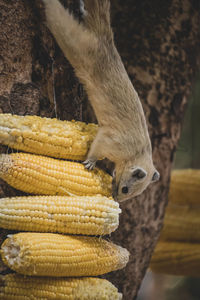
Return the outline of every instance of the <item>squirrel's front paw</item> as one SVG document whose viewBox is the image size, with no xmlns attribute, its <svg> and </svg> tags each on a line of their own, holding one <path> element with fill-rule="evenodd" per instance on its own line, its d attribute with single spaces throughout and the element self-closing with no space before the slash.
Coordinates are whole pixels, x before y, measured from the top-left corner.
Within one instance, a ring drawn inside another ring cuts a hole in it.
<svg viewBox="0 0 200 300">
<path fill-rule="evenodd" d="M 86 169 L 91 170 L 93 170 L 96 164 L 96 160 L 92 159 L 86 159 L 83 163 Z"/>
</svg>

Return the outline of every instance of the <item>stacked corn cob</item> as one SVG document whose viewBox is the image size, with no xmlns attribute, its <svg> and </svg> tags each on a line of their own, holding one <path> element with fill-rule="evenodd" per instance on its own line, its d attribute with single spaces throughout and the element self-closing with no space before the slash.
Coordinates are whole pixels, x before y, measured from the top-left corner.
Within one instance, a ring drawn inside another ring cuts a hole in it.
<svg viewBox="0 0 200 300">
<path fill-rule="evenodd" d="M 59 158 L 79 160 L 83 160 L 86 156 L 88 150 L 97 132 L 98 126 L 94 124 L 88 124 L 81 122 L 60 121 L 56 119 L 42 118 L 35 116 L 24 116 L 26 117 L 8 114 L 0 114 L 0 143 L 7 145 L 11 148 L 37 154 Z"/>
<path fill-rule="evenodd" d="M 169 196 L 169 204 L 166 211 L 164 222 L 164 226 L 158 243 L 153 255 L 151 262 L 151 269 L 156 272 L 176 275 L 200 277 L 200 170 L 185 169 L 187 170 L 176 170 L 172 172 Z"/>
<path fill-rule="evenodd" d="M 1 252 L 3 261 L 12 269 L 19 273 L 34 276 L 43 276 L 39 279 L 35 277 L 28 277 L 24 278 L 16 274 L 8 275 L 1 278 L 0 289 L 0 299 L 27 299 L 27 295 L 37 299 L 121 299 L 121 295 L 113 285 L 105 280 L 95 278 L 85 277 L 66 279 L 67 276 L 95 276 L 124 267 L 129 259 L 127 250 L 115 245 L 100 238 L 86 236 L 91 235 L 102 235 L 109 234 L 117 228 L 120 210 L 118 204 L 111 199 L 111 177 L 101 170 L 87 171 L 80 163 L 60 160 L 49 157 L 24 153 L 0 154 L 0 177 L 17 189 L 41 196 L 35 196 L 8 198 L 1 199 L 0 206 L 0 228 L 28 231 L 30 233 L 20 233 L 11 236 L 3 243 Z M 151 267 L 154 271 L 170 274 L 200 276 L 200 232 L 199 228 L 200 204 L 199 200 L 200 184 L 200 170 L 195 170 L 173 171 L 170 192 L 170 201 L 167 209 L 163 231 L 151 261 Z M 46 119 L 31 116 L 23 117 L 0 114 L 0 142 L 16 149 L 55 157 L 81 160 L 85 158 L 88 149 L 97 131 L 97 125 Z M 81 234 L 85 236 L 69 236 L 60 234 Z M 53 276 L 49 278 L 44 276 Z"/>
<path fill-rule="evenodd" d="M 0 299 L 117 299 L 121 299 L 122 296 L 112 284 L 105 280 L 87 276 L 97 276 L 124 267 L 128 261 L 129 254 L 127 250 L 101 238 L 89 236 L 111 234 L 118 226 L 120 209 L 118 204 L 110 198 L 111 192 L 111 177 L 101 170 L 88 171 L 84 169 L 83 165 L 77 162 L 59 160 L 48 157 L 24 153 L 0 154 L 0 177 L 17 189 L 40 196 L 34 196 L 6 198 L 0 200 L 0 227 L 15 230 L 29 231 L 9 236 L 3 243 L 1 249 L 2 261 L 17 273 L 32 276 L 24 278 L 17 274 L 8 275 L 1 278 L 0 289 Z M 6 114 L 0 114 L 0 142 L 13 148 L 37 154 L 55 157 L 81 160 L 85 158 L 88 149 L 97 131 L 97 126 L 92 124 L 87 125 L 80 122 L 69 122 L 30 116 L 23 117 Z M 65 279 L 72 276 L 77 278 Z"/>
</svg>

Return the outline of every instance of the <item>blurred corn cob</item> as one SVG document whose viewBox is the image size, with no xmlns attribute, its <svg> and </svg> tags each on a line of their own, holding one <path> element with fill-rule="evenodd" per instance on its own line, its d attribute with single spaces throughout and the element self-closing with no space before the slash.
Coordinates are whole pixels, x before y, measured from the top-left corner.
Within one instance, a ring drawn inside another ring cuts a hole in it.
<svg viewBox="0 0 200 300">
<path fill-rule="evenodd" d="M 151 261 L 150 267 L 154 272 L 174 275 L 187 276 L 200 276 L 200 170 L 185 169 L 181 170 L 176 170 L 172 172 L 169 197 L 169 204 L 166 210 L 164 221 L 164 226 L 161 233 L 160 239 L 154 251 Z"/>
<path fill-rule="evenodd" d="M 13 270 L 21 274 L 39 276 L 51 276 L 58 277 L 65 276 L 69 277 L 76 276 L 95 276 L 123 268 L 128 263 L 129 254 L 126 249 L 116 245 L 101 238 L 81 236 L 67 236 L 49 233 L 20 233 L 9 236 L 3 243 L 1 249 L 2 261 Z"/>
<path fill-rule="evenodd" d="M 47 278 L 42 277 L 38 278 L 34 277 L 26 277 L 16 274 L 8 274 L 0 277 L 0 299 L 5 300 L 13 300 L 32 299 L 43 300 L 45 299 L 60 300 L 64 299 L 69 300 L 77 299 L 88 300 L 103 300 L 122 300 L 122 295 L 118 292 L 117 288 L 108 281 L 104 279 L 96 278 L 81 278 L 77 279 L 73 278 L 68 279 L 64 278 Z"/>
<path fill-rule="evenodd" d="M 184 169 L 182 170 L 176 170 L 172 171 L 170 187 L 169 198 L 170 203 L 174 203 L 184 205 L 184 204 L 189 205 L 200 205 L 200 170 L 190 169 Z"/>
<path fill-rule="evenodd" d="M 154 251 L 151 261 L 150 266 L 153 271 L 157 273 L 161 273 L 175 275 L 200 277 L 200 243 L 196 243 L 170 242 L 165 242 L 159 241 Z"/>
<path fill-rule="evenodd" d="M 0 143 L 7 145 L 12 148 L 32 153 L 50 156 L 58 158 L 62 158 L 76 160 L 84 160 L 90 146 L 96 135 L 98 126 L 94 124 L 87 124 L 82 122 L 68 121 L 62 121 L 55 119 L 43 118 L 36 116 L 22 116 L 7 114 L 0 114 Z"/>
<path fill-rule="evenodd" d="M 174 204 L 170 202 L 167 208 L 164 220 L 164 226 L 161 233 L 160 240 L 180 241 L 191 242 L 200 242 L 200 209 L 199 207 L 195 208 L 195 209 L 189 206 L 179 205 Z"/>
<path fill-rule="evenodd" d="M 109 234 L 117 228 L 119 223 L 119 214 L 121 211 L 117 202 L 102 196 L 92 196 L 94 197 L 86 196 L 68 197 L 60 196 L 31 196 L 27 197 L 22 197 L 4 198 L 0 199 L 0 227 L 7 229 L 29 231 L 66 233 L 71 234 L 100 235 Z"/>
<path fill-rule="evenodd" d="M 87 195 L 89 196 L 99 194 L 106 196 L 111 196 L 111 176 L 106 173 L 102 170 L 95 168 L 95 170 L 91 171 L 86 170 L 82 164 L 77 162 L 63 161 L 43 156 L 39 156 L 25 153 L 14 153 L 10 154 L 0 154 L 0 178 L 4 180 L 13 187 L 25 192 L 42 195 Z"/>
<path fill-rule="evenodd" d="M 160 240 L 178 241 L 193 242 L 200 242 L 200 170 L 186 169 L 181 170 L 174 170 L 172 173 L 171 178 L 169 198 L 169 202 L 168 206 L 166 210 L 164 221 L 164 226 L 161 233 Z"/>
</svg>

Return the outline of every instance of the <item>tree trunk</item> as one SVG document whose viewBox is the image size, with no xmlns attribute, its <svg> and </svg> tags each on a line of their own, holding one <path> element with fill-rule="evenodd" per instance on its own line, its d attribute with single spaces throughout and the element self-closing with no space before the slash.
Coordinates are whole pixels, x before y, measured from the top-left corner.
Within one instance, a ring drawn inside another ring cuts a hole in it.
<svg viewBox="0 0 200 300">
<path fill-rule="evenodd" d="M 140 285 L 147 268 L 161 229 L 166 205 L 170 174 L 174 154 L 179 136 L 184 111 L 188 96 L 199 65 L 200 41 L 200 2 L 196 0 L 174 0 L 164 1 L 161 6 L 160 1 L 118 0 L 111 3 L 112 22 L 117 46 L 130 77 L 139 95 L 143 105 L 148 123 L 152 142 L 154 161 L 161 175 L 160 182 L 151 185 L 140 197 L 121 204 L 122 211 L 119 229 L 112 235 L 111 239 L 128 249 L 131 253 L 129 265 L 123 270 L 105 275 L 124 293 L 124 299 L 135 299 Z M 89 122 L 95 121 L 95 117 L 87 99 L 86 94 L 74 74 L 72 68 L 64 57 L 45 25 L 43 7 L 40 0 L 27 1 L 23 0 L 14 1 L 0 0 L 0 112 L 24 115 L 29 114 L 66 119 L 75 119 Z M 24 194 L 1 182 L 0 197 Z M 79 0 L 69 0 L 64 2 L 75 14 L 79 19 Z M 2 241 L 7 232 L 1 231 Z M 3 274 L 7 271 L 2 265 Z M 4 146 L 1 151 L 7 151 Z"/>
</svg>

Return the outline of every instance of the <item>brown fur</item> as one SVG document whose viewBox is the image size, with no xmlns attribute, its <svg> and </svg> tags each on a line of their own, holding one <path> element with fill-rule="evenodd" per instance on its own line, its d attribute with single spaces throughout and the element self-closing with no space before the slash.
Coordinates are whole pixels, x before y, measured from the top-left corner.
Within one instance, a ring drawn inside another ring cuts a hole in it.
<svg viewBox="0 0 200 300">
<path fill-rule="evenodd" d="M 77 75 L 84 86 L 95 112 L 100 127 L 96 137 L 91 147 L 85 164 L 87 168 L 91 169 L 99 158 L 106 157 L 115 163 L 116 173 L 114 180 L 114 193 L 117 200 L 122 201 L 137 195 L 141 193 L 148 185 L 151 181 L 153 175 L 156 171 L 153 165 L 151 145 L 144 114 L 137 92 L 134 90 L 120 57 L 114 44 L 112 30 L 110 26 L 110 15 L 109 11 L 110 3 L 108 0 L 84 0 L 86 12 L 83 23 L 79 24 L 69 12 L 60 4 L 58 0 L 43 0 L 46 8 L 47 23 L 49 28 L 52 32 L 65 55 L 74 68 Z M 146 171 L 146 177 L 141 179 L 132 175 L 133 171 L 138 168 Z M 127 186 L 129 191 L 125 196 L 122 192 L 122 186 Z"/>
</svg>

